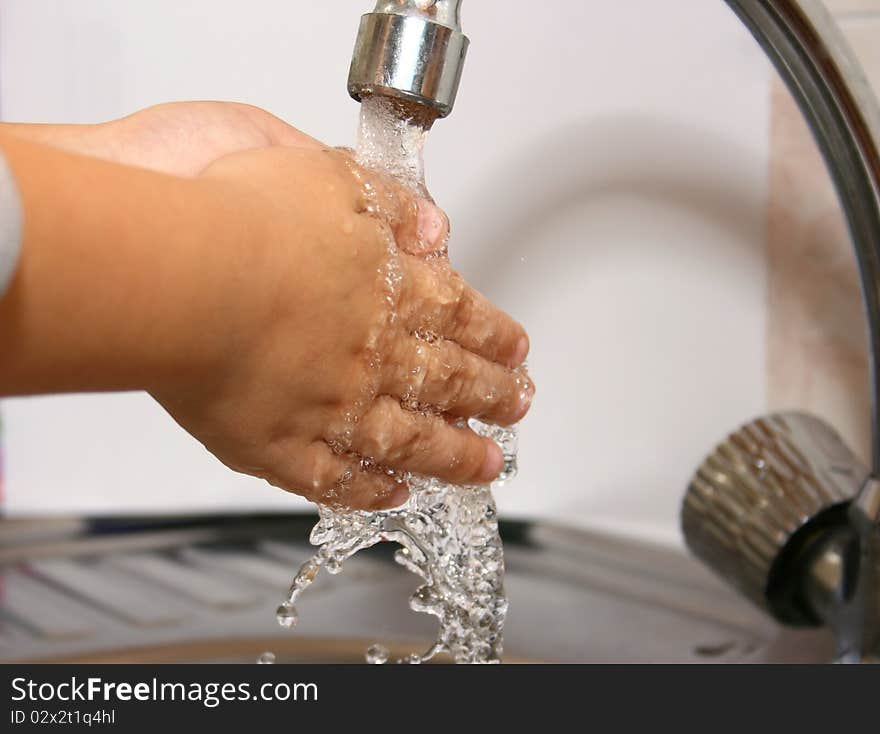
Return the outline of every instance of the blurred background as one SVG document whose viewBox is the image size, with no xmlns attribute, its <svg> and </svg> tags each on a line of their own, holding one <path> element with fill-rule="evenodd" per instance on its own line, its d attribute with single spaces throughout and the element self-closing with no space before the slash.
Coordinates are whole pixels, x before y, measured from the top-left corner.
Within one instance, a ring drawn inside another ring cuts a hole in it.
<svg viewBox="0 0 880 734">
<path fill-rule="evenodd" d="M 455 113 L 436 125 L 428 141 L 426 167 L 430 190 L 453 220 L 452 259 L 465 276 L 528 327 L 533 341 L 530 366 L 539 391 L 521 433 L 520 476 L 497 496 L 502 518 L 548 518 L 673 546 L 680 545 L 677 514 L 690 474 L 712 447 L 734 427 L 772 408 L 804 408 L 825 417 L 865 454 L 868 428 L 863 323 L 848 238 L 828 177 L 798 113 L 753 39 L 720 0 L 630 0 L 626 3 L 559 1 L 547 13 L 518 13 L 521 3 L 473 0 L 464 4 L 463 21 L 471 46 Z M 359 109 L 344 86 L 359 17 L 372 7 L 368 0 L 317 3 L 300 0 L 160 0 L 121 3 L 113 0 L 5 0 L 0 6 L 0 118 L 10 121 L 95 123 L 169 100 L 222 99 L 258 104 L 329 144 L 353 143 Z M 2 400 L 2 513 L 14 517 L 38 513 L 110 515 L 307 509 L 306 502 L 224 468 L 144 394 Z M 880 85 L 880 0 L 833 0 L 828 3 L 873 81 Z"/>
</svg>

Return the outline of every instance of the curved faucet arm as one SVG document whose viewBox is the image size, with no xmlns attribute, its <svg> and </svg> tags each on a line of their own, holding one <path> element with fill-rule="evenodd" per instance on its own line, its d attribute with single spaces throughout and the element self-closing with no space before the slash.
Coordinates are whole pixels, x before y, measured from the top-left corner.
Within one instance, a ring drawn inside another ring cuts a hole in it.
<svg viewBox="0 0 880 734">
<path fill-rule="evenodd" d="M 880 109 L 864 75 L 823 4 L 817 0 L 725 0 L 746 25 L 766 52 L 786 83 L 810 126 L 825 160 L 847 219 L 860 272 L 864 307 L 868 324 L 872 439 L 871 467 L 873 476 L 880 476 L 880 316 L 880 156 L 877 151 L 880 138 Z"/>
<path fill-rule="evenodd" d="M 858 572 L 852 595 L 843 601 L 839 638 L 844 645 L 840 652 L 849 659 L 880 658 L 880 486 L 877 481 L 880 476 L 880 152 L 880 108 L 867 80 L 822 2 L 815 0 L 725 0 L 747 26 L 780 72 L 809 124 L 825 160 L 845 214 L 858 263 L 868 329 L 871 426 L 871 478 L 865 484 L 849 510 L 849 523 L 857 538 L 858 560 L 854 565 Z"/>
</svg>

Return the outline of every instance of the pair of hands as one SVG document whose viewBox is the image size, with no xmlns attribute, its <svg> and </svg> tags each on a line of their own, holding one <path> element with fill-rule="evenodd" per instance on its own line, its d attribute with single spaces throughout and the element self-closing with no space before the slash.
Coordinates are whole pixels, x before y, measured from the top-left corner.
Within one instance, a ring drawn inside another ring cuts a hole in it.
<svg viewBox="0 0 880 734">
<path fill-rule="evenodd" d="M 468 429 L 460 419 L 475 417 L 502 424 L 513 424 L 526 414 L 535 388 L 517 369 L 528 354 L 528 340 L 523 328 L 465 283 L 442 255 L 449 228 L 444 213 L 383 175 L 361 169 L 343 152 L 330 149 L 262 110 L 244 105 L 197 102 L 162 105 L 98 126 L 20 126 L 18 135 L 70 151 L 193 180 L 206 195 L 220 202 L 238 236 L 199 244 L 193 256 L 204 260 L 205 280 L 215 278 L 219 293 L 193 287 L 194 315 L 180 313 L 180 327 L 189 346 L 179 371 L 143 381 L 146 388 L 180 424 L 226 465 L 318 502 L 335 503 L 357 509 L 387 508 L 404 502 L 409 492 L 400 475 L 409 471 L 459 483 L 485 483 L 497 477 L 504 463 L 498 446 Z"/>
</svg>

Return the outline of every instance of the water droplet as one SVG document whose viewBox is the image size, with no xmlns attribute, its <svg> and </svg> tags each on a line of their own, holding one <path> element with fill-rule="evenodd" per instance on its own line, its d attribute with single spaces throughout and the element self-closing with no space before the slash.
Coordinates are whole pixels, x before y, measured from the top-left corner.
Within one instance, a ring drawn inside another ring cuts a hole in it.
<svg viewBox="0 0 880 734">
<path fill-rule="evenodd" d="M 274 664 L 276 661 L 276 657 L 274 653 L 270 652 L 264 652 L 259 656 L 257 660 L 257 664 Z"/>
<path fill-rule="evenodd" d="M 766 461 L 762 458 L 758 458 L 754 463 L 754 468 L 757 470 L 759 478 L 762 479 L 766 478 L 769 472 L 769 468 Z"/>
<path fill-rule="evenodd" d="M 387 663 L 390 653 L 388 649 L 382 645 L 376 644 L 369 647 L 366 653 L 366 663 L 374 665 L 379 665 Z"/>
<path fill-rule="evenodd" d="M 416 611 L 426 611 L 433 610 L 439 601 L 433 595 L 429 586 L 420 587 L 412 596 L 410 603 L 411 608 Z"/>
<path fill-rule="evenodd" d="M 289 601 L 285 601 L 276 609 L 276 618 L 279 625 L 284 628 L 289 629 L 295 626 L 298 622 L 299 616 L 295 606 Z"/>
<path fill-rule="evenodd" d="M 308 561 L 303 564 L 298 572 L 294 582 L 294 585 L 299 588 L 303 588 L 312 583 L 318 572 L 319 566 L 315 563 L 311 561 Z"/>
<path fill-rule="evenodd" d="M 342 570 L 342 565 L 338 559 L 330 557 L 325 563 L 325 568 L 328 573 L 332 575 L 338 575 Z"/>
</svg>

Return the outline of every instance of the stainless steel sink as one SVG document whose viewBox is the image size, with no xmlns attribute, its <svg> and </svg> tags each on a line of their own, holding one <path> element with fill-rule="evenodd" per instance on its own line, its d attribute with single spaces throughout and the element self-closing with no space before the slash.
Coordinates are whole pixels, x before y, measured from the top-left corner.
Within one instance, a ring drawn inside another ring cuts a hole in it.
<svg viewBox="0 0 880 734">
<path fill-rule="evenodd" d="M 298 565 L 311 553 L 307 538 L 314 516 L 207 517 L 203 518 L 4 521 L 0 524 L 0 661 L 195 662 L 199 661 L 254 662 L 261 653 L 271 650 L 280 662 L 360 662 L 368 645 L 381 641 L 397 656 L 426 648 L 434 633 L 433 618 L 411 612 L 406 603 L 418 580 L 393 562 L 391 543 L 353 557 L 339 577 L 322 575 L 298 605 L 302 619 L 293 631 L 278 628 L 273 613 Z M 502 523 L 507 563 L 506 585 L 511 607 L 504 637 L 507 662 L 802 662 L 830 660 L 834 646 L 827 631 L 782 629 L 681 552 L 597 534 L 534 523 Z"/>
</svg>

